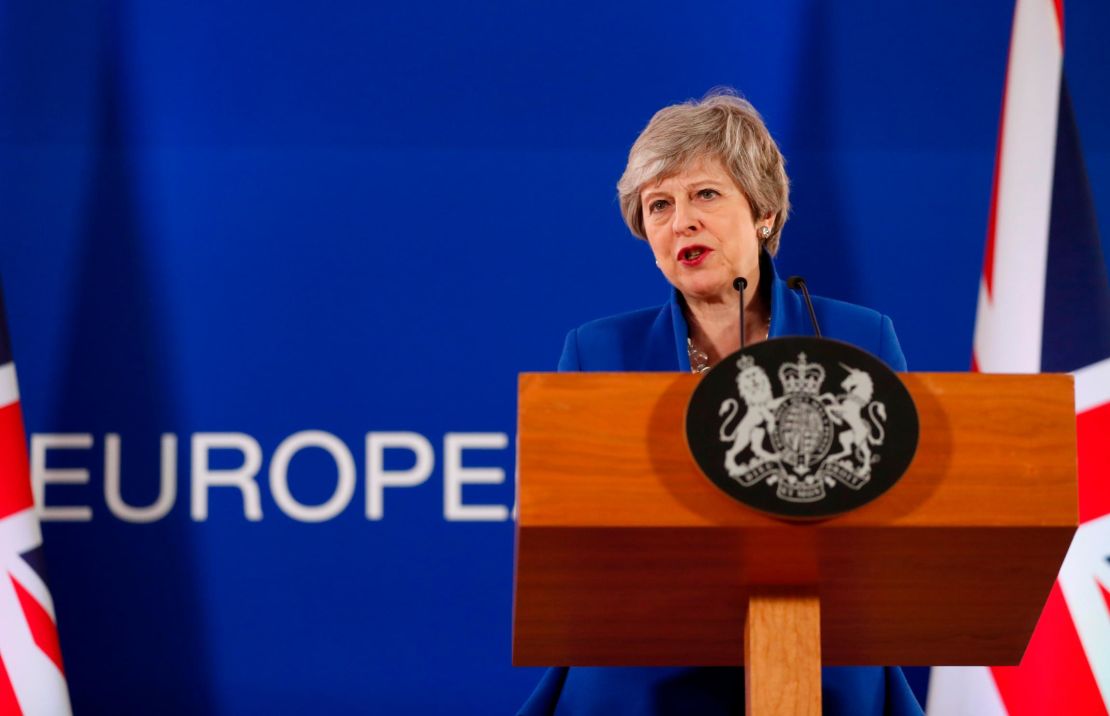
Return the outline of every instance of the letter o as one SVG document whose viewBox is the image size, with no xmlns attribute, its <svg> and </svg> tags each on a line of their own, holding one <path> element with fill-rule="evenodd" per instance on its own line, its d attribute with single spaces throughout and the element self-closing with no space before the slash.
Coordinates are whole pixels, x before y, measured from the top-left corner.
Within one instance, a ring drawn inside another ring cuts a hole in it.
<svg viewBox="0 0 1110 716">
<path fill-rule="evenodd" d="M 352 499 L 356 482 L 356 470 L 353 456 L 345 444 L 338 437 L 323 431 L 307 430 L 294 433 L 281 442 L 273 454 L 270 465 L 270 488 L 275 501 L 281 510 L 290 517 L 303 522 L 319 522 L 331 519 L 344 510 Z M 306 505 L 296 500 L 289 490 L 287 473 L 289 464 L 296 453 L 308 447 L 322 448 L 331 455 L 337 466 L 337 483 L 335 491 L 329 499 L 320 505 Z"/>
</svg>

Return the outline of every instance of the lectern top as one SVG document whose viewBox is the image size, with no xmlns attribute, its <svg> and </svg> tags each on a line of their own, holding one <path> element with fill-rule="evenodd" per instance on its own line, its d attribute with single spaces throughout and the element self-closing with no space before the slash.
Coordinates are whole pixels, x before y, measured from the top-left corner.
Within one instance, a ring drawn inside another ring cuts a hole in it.
<svg viewBox="0 0 1110 716">
<path fill-rule="evenodd" d="M 582 373 L 576 374 L 523 374 L 520 379 L 519 469 L 529 488 L 520 495 L 519 518 L 522 525 L 627 526 L 777 526 L 783 523 L 736 504 L 709 484 L 689 454 L 683 435 L 683 410 L 700 376 L 674 373 Z M 916 457 L 900 482 L 881 498 L 857 511 L 814 525 L 821 529 L 884 525 L 932 527 L 962 525 L 1002 526 L 1069 525 L 1076 524 L 1074 394 L 1070 375 L 906 374 L 902 375 L 919 411 L 921 437 Z"/>
</svg>

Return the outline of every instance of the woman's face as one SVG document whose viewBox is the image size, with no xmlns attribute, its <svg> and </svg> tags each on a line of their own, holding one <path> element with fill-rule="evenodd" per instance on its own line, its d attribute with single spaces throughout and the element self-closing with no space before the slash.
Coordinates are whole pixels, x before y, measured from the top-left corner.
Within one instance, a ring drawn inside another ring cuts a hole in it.
<svg viewBox="0 0 1110 716">
<path fill-rule="evenodd" d="M 758 227 L 772 225 L 772 216 L 756 223 L 747 200 L 718 158 L 704 158 L 678 174 L 644 186 L 640 194 L 647 238 L 659 267 L 669 281 L 686 297 L 711 300 L 734 292 L 732 285 L 735 277 L 747 277 L 752 288 L 758 275 L 759 252 Z"/>
</svg>

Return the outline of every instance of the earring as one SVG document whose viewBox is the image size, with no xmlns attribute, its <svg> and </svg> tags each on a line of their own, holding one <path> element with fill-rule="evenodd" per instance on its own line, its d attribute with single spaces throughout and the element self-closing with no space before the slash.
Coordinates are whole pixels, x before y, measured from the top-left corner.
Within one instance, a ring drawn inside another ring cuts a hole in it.
<svg viewBox="0 0 1110 716">
<path fill-rule="evenodd" d="M 770 237 L 772 232 L 771 228 L 767 226 L 764 226 L 759 229 L 758 233 L 760 238 L 765 240 Z"/>
</svg>

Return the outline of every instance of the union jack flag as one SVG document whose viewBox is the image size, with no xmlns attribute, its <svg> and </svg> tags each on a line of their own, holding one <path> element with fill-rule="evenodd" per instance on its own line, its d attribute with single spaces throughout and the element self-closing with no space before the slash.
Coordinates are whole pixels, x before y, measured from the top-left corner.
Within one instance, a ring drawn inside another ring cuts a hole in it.
<svg viewBox="0 0 1110 716">
<path fill-rule="evenodd" d="M 0 714 L 54 715 L 71 713 L 58 639 L 52 599 L 43 576 L 41 529 L 34 509 L 26 445 L 14 365 L 8 336 L 2 296 L 0 296 L 0 571 Z"/>
<path fill-rule="evenodd" d="M 995 179 L 976 323 L 973 369 L 988 372 L 1072 372 L 1075 377 L 1078 453 L 1080 526 L 1020 666 L 933 669 L 927 711 L 939 715 L 1107 714 L 1110 709 L 1110 440 L 1110 288 L 1073 113 L 1063 73 L 1063 0 L 1017 0 L 995 169 Z"/>
</svg>

